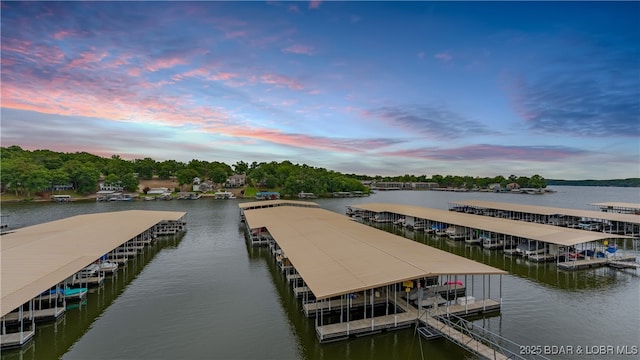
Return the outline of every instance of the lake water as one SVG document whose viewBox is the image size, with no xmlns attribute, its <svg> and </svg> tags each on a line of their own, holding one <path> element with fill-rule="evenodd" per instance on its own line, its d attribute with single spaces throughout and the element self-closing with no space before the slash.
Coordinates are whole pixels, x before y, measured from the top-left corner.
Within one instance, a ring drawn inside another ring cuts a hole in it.
<svg viewBox="0 0 640 360">
<path fill-rule="evenodd" d="M 328 344 L 318 344 L 313 319 L 307 319 L 301 311 L 301 306 L 265 248 L 252 248 L 246 245 L 239 222 L 238 200 L 223 201 L 204 198 L 196 201 L 120 202 L 105 203 L 79 202 L 68 204 L 40 203 L 2 204 L 3 220 L 15 228 L 46 222 L 79 214 L 134 209 L 187 211 L 188 231 L 182 236 L 164 240 L 88 296 L 87 303 L 69 311 L 55 324 L 37 325 L 35 340 L 26 349 L 2 352 L 2 359 L 306 359 L 473 359 L 472 355 L 443 339 L 429 341 L 421 340 L 412 328 Z M 571 272 L 559 271 L 554 264 L 534 264 L 476 247 L 410 233 L 416 240 L 507 270 L 510 274 L 503 277 L 503 309 L 499 316 L 480 318 L 474 321 L 522 345 L 541 346 L 640 346 L 640 278 L 637 271 L 618 271 L 607 268 Z M 585 187 L 555 187 L 556 193 L 539 196 L 507 194 L 399 191 L 378 193 L 366 198 L 352 199 L 320 199 L 316 201 L 325 209 L 343 213 L 347 205 L 369 202 L 401 203 L 445 209 L 450 201 L 473 199 L 583 209 L 593 202 L 618 201 L 640 203 L 640 191 L 635 188 Z M 610 358 L 631 359 L 639 356 L 616 356 L 596 349 L 591 358 Z M 586 359 L 584 355 L 548 356 L 554 359 Z"/>
</svg>

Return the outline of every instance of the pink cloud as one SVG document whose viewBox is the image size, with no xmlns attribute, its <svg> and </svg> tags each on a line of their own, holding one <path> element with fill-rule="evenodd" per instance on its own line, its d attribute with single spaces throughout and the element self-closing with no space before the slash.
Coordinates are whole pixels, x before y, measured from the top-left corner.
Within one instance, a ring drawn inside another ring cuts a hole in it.
<svg viewBox="0 0 640 360">
<path fill-rule="evenodd" d="M 288 10 L 293 13 L 297 13 L 299 12 L 299 8 L 298 5 L 294 4 L 293 5 L 289 5 Z"/>
<path fill-rule="evenodd" d="M 74 77 L 63 73 L 49 80 L 38 79 L 31 74 L 23 74 L 23 81 L 18 83 L 4 82 L 1 91 L 2 107 L 7 108 L 68 116 L 79 116 L 101 118 L 106 120 L 135 122 L 158 123 L 170 126 L 182 126 L 186 124 L 207 124 L 228 121 L 229 115 L 223 110 L 209 106 L 196 106 L 190 97 L 184 94 L 172 96 L 149 92 L 170 82 L 165 80 L 157 83 L 133 82 L 128 76 L 111 73 L 99 74 L 87 81 L 84 77 Z M 7 71 L 3 68 L 3 75 Z"/>
<path fill-rule="evenodd" d="M 453 57 L 450 52 L 446 51 L 447 52 L 441 52 L 434 55 L 434 58 L 447 62 L 452 60 L 453 58 Z"/>
<path fill-rule="evenodd" d="M 282 52 L 289 53 L 297 54 L 301 54 L 310 56 L 314 54 L 314 50 L 313 47 L 304 45 L 295 44 L 283 49 L 282 48 Z"/>
<path fill-rule="evenodd" d="M 423 58 L 424 60 L 425 54 L 422 50 L 421 52 L 419 52 L 416 54 L 417 58 L 422 60 Z"/>
<path fill-rule="evenodd" d="M 187 64 L 187 60 L 177 57 L 171 57 L 169 58 L 164 58 L 158 59 L 146 65 L 146 70 L 153 72 L 163 69 L 173 68 L 178 65 L 183 65 Z"/>
<path fill-rule="evenodd" d="M 57 40 L 61 40 L 67 37 L 75 35 L 75 32 L 74 32 L 70 30 L 61 30 L 56 32 L 51 36 Z"/>
<path fill-rule="evenodd" d="M 315 9 L 319 8 L 322 2 L 323 1 L 317 0 L 311 0 L 309 4 L 309 9 Z"/>
<path fill-rule="evenodd" d="M 227 80 L 231 80 L 238 77 L 239 75 L 235 73 L 225 72 L 219 72 L 209 77 L 209 79 L 218 81 L 222 80 L 226 81 Z"/>
<path fill-rule="evenodd" d="M 282 75 L 274 74 L 262 74 L 259 79 L 261 83 L 266 84 L 275 85 L 279 87 L 285 86 L 293 90 L 301 90 L 305 87 L 296 80 Z"/>
<path fill-rule="evenodd" d="M 394 143 L 394 141 L 385 139 L 339 139 L 301 134 L 285 133 L 279 130 L 260 128 L 254 128 L 243 126 L 225 126 L 224 128 L 214 127 L 210 127 L 207 131 L 214 133 L 230 136 L 271 142 L 277 144 L 304 148 L 346 152 L 349 153 L 361 153 L 369 150 L 388 146 Z"/>
<path fill-rule="evenodd" d="M 27 40 L 7 39 L 2 41 L 1 45 L 1 49 L 4 58 L 9 53 L 16 53 L 32 60 L 30 61 L 48 64 L 61 64 L 65 58 L 64 52 L 58 46 L 48 46 L 40 44 L 35 44 Z"/>
<path fill-rule="evenodd" d="M 83 52 L 76 58 L 72 60 L 67 64 L 67 68 L 71 69 L 76 68 L 88 69 L 95 68 L 95 65 L 101 62 L 108 54 L 105 52 L 96 53 L 94 48 L 93 51 L 89 51 Z"/>
<path fill-rule="evenodd" d="M 142 71 L 140 68 L 130 68 L 127 72 L 128 75 L 134 77 L 138 77 L 141 75 Z"/>
</svg>

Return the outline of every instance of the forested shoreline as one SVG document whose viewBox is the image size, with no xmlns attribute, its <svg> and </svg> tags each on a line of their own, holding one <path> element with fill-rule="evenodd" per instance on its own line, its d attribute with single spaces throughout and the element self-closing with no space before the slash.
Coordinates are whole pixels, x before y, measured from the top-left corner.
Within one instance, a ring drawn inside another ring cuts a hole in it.
<svg viewBox="0 0 640 360">
<path fill-rule="evenodd" d="M 628 178 L 626 179 L 595 180 L 569 180 L 551 179 L 547 179 L 547 185 L 560 186 L 592 186 L 615 187 L 640 187 L 640 178 Z"/>
<path fill-rule="evenodd" d="M 436 183 L 438 187 L 473 189 L 485 189 L 498 185 L 503 188 L 513 184 L 525 188 L 544 188 L 548 185 L 614 186 L 640 186 L 640 179 L 608 180 L 599 181 L 595 180 L 554 180 L 548 181 L 538 174 L 529 177 L 512 175 L 508 176 L 481 177 L 446 175 L 424 175 L 376 176 L 342 173 L 305 164 L 295 164 L 287 160 L 280 162 L 247 162 L 239 161 L 231 165 L 220 162 L 193 159 L 187 163 L 174 160 L 157 161 L 150 158 L 126 160 L 117 155 L 106 158 L 85 152 L 65 153 L 48 150 L 25 150 L 16 145 L 0 148 L 0 187 L 3 193 L 10 193 L 27 198 L 40 195 L 44 192 L 52 192 L 61 186 L 70 187 L 74 193 L 86 195 L 97 192 L 99 182 L 109 185 L 119 185 L 126 191 L 137 192 L 141 179 L 175 179 L 180 185 L 191 184 L 196 177 L 223 186 L 228 177 L 235 174 L 245 174 L 247 185 L 257 188 L 278 190 L 285 196 L 295 196 L 301 192 L 314 193 L 321 196 L 335 192 L 369 191 L 368 183 L 390 182 L 413 183 Z"/>
</svg>

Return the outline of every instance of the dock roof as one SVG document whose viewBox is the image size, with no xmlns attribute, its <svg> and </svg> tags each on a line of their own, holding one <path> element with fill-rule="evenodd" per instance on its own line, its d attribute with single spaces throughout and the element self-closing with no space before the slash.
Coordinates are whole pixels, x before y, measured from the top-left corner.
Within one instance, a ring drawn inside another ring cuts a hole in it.
<svg viewBox="0 0 640 360">
<path fill-rule="evenodd" d="M 617 202 L 603 202 L 599 203 L 591 203 L 590 205 L 594 206 L 615 208 L 626 209 L 640 210 L 640 205 L 639 203 Z"/>
<path fill-rule="evenodd" d="M 266 207 L 283 206 L 287 206 L 291 205 L 295 206 L 314 207 L 319 207 L 318 203 L 308 201 L 290 200 L 260 200 L 262 201 L 243 202 L 238 205 L 242 210 L 249 209 Z"/>
<path fill-rule="evenodd" d="M 379 213 L 386 212 L 406 215 L 448 224 L 466 227 L 523 238 L 566 246 L 572 246 L 578 244 L 607 239 L 622 238 L 633 238 L 628 236 L 567 228 L 549 225 L 477 215 L 456 212 L 408 205 L 373 203 L 353 205 L 351 207 Z"/>
<path fill-rule="evenodd" d="M 281 206 L 271 208 L 253 209 L 244 212 L 248 226 L 252 229 L 265 227 L 273 237 L 316 297 L 322 299 L 379 287 L 400 282 L 429 276 L 444 275 L 490 274 L 506 274 L 506 272 L 411 240 L 352 221 L 347 216 L 319 208 Z"/>
<path fill-rule="evenodd" d="M 123 211 L 80 215 L 46 223 L 22 228 L 0 236 L 1 281 L 0 290 L 0 318 L 11 311 L 71 276 L 105 254 L 164 220 L 178 220 L 184 216 L 185 212 L 128 210 Z"/>
<path fill-rule="evenodd" d="M 640 224 L 640 215 L 628 214 L 609 212 L 563 208 L 518 204 L 477 200 L 466 200 L 464 201 L 456 201 L 450 203 L 456 205 L 465 205 L 480 208 L 502 210 L 544 215 L 564 215 L 592 219 L 600 219 L 612 221 Z"/>
</svg>

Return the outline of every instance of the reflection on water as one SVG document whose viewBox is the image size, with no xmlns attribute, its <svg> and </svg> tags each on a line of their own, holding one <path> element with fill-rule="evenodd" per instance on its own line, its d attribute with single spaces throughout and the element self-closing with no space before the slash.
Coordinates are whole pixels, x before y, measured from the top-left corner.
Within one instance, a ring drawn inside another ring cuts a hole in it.
<svg viewBox="0 0 640 360">
<path fill-rule="evenodd" d="M 239 222 L 238 201 L 217 201 L 205 198 L 195 201 L 109 203 L 79 202 L 68 204 L 3 204 L 1 213 L 10 215 L 4 219 L 14 228 L 50 221 L 78 214 L 136 209 L 187 211 L 188 230 L 182 239 L 157 246 L 89 296 L 85 305 L 69 311 L 56 323 L 37 325 L 35 341 L 21 351 L 2 352 L 2 359 L 164 359 L 187 358 L 249 359 L 421 359 L 459 359 L 473 357 L 446 340 L 422 341 L 409 329 L 320 345 L 317 340 L 313 320 L 305 317 L 287 282 L 265 248 L 253 248 L 246 244 Z M 623 272 L 604 268 L 570 272 L 558 270 L 553 263 L 538 264 L 460 242 L 453 242 L 419 233 L 405 232 L 402 236 L 509 271 L 502 279 L 503 310 L 499 316 L 478 318 L 474 322 L 523 345 L 638 345 L 637 325 L 640 321 L 640 282 L 636 272 Z M 368 198 L 348 199 L 317 199 L 320 206 L 343 214 L 346 206 L 366 202 L 401 203 L 446 209 L 449 201 L 476 199 L 586 209 L 587 203 L 609 201 L 640 202 L 639 189 L 557 187 L 558 193 L 540 196 L 482 193 L 400 192 L 378 193 Z M 469 280 L 478 292 L 480 279 Z M 493 292 L 500 288 L 494 280 L 491 285 Z"/>
</svg>

